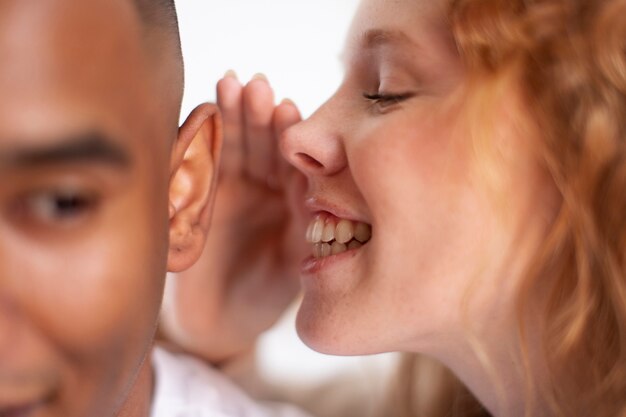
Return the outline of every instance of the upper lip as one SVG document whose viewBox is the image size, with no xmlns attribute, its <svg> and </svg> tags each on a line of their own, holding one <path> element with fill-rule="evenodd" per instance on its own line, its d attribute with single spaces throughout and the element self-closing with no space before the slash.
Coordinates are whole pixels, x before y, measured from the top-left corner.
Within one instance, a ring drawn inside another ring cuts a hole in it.
<svg viewBox="0 0 626 417">
<path fill-rule="evenodd" d="M 308 196 L 305 200 L 305 206 L 310 213 L 315 214 L 322 212 L 326 212 L 338 218 L 369 224 L 363 217 L 356 213 L 339 205 L 317 196 Z"/>
</svg>

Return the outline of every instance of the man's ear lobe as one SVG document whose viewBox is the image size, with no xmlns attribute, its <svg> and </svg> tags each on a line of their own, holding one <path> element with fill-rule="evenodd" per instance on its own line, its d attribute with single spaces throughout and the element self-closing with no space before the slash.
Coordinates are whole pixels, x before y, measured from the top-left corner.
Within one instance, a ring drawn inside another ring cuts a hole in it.
<svg viewBox="0 0 626 417">
<path fill-rule="evenodd" d="M 193 111 L 179 130 L 178 138 L 173 148 L 170 171 L 169 211 L 170 223 L 170 239 L 168 259 L 168 271 L 179 272 L 191 267 L 201 255 L 209 228 L 211 213 L 213 205 L 222 143 L 222 129 L 219 111 L 215 105 L 202 104 Z"/>
</svg>

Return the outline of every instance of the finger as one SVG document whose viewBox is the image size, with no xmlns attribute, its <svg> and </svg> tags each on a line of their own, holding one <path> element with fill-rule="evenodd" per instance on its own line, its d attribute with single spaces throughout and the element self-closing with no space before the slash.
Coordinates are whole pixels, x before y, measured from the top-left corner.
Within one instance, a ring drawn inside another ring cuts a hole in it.
<svg viewBox="0 0 626 417">
<path fill-rule="evenodd" d="M 274 111 L 273 120 L 273 125 L 274 137 L 278 140 L 285 132 L 290 127 L 302 121 L 301 115 L 296 105 L 290 99 L 285 99 L 278 105 Z M 294 168 L 280 155 L 278 155 L 279 159 L 278 166 L 278 174 L 281 182 L 285 183 L 288 177 Z"/>
<path fill-rule="evenodd" d="M 221 170 L 226 173 L 240 174 L 243 171 L 245 155 L 243 108 L 243 88 L 233 71 L 229 71 L 222 80 L 217 83 L 217 103 L 222 113 L 224 138 L 222 157 Z"/>
<path fill-rule="evenodd" d="M 277 138 L 279 136 L 287 129 L 303 120 L 297 107 L 294 102 L 288 99 L 285 99 L 274 109 L 273 124 L 274 133 Z"/>
<path fill-rule="evenodd" d="M 289 221 L 285 237 L 285 259 L 289 259 L 297 261 L 290 266 L 296 267 L 296 275 L 299 262 L 305 257 L 307 251 L 310 251 L 310 246 L 303 237 L 310 219 L 310 214 L 304 204 L 306 195 L 308 188 L 307 178 L 300 171 L 293 169 L 284 187 L 284 198 L 290 214 Z"/>
<path fill-rule="evenodd" d="M 264 76 L 258 75 L 244 87 L 243 97 L 244 121 L 244 134 L 246 150 L 246 170 L 252 179 L 265 184 L 271 176 L 275 176 L 277 157 L 276 153 L 277 145 L 273 136 L 272 121 L 274 109 L 274 93 Z"/>
</svg>

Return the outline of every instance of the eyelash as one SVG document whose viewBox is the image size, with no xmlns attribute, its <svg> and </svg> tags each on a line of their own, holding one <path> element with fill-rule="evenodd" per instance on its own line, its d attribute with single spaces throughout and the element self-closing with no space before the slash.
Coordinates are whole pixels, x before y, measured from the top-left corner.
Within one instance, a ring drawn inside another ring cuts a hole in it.
<svg viewBox="0 0 626 417">
<path fill-rule="evenodd" d="M 81 190 L 67 189 L 53 189 L 33 192 L 20 199 L 18 216 L 32 226 L 51 228 L 71 226 L 84 219 L 97 207 L 99 198 L 93 193 Z"/>
<path fill-rule="evenodd" d="M 412 94 L 408 93 L 403 94 L 381 93 L 364 93 L 363 97 L 374 105 L 376 105 L 383 109 L 396 105 L 412 97 Z"/>
</svg>

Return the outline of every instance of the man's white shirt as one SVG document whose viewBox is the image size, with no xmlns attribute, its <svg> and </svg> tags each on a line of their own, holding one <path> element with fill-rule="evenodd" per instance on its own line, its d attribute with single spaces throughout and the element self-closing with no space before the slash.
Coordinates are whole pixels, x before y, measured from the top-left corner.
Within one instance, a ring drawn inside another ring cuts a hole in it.
<svg viewBox="0 0 626 417">
<path fill-rule="evenodd" d="M 155 347 L 152 359 L 155 376 L 155 388 L 152 407 L 151 417 L 311 417 L 294 407 L 282 404 L 266 403 L 257 402 L 246 394 L 225 376 L 199 360 L 187 355 L 171 353 L 159 347 Z"/>
</svg>

